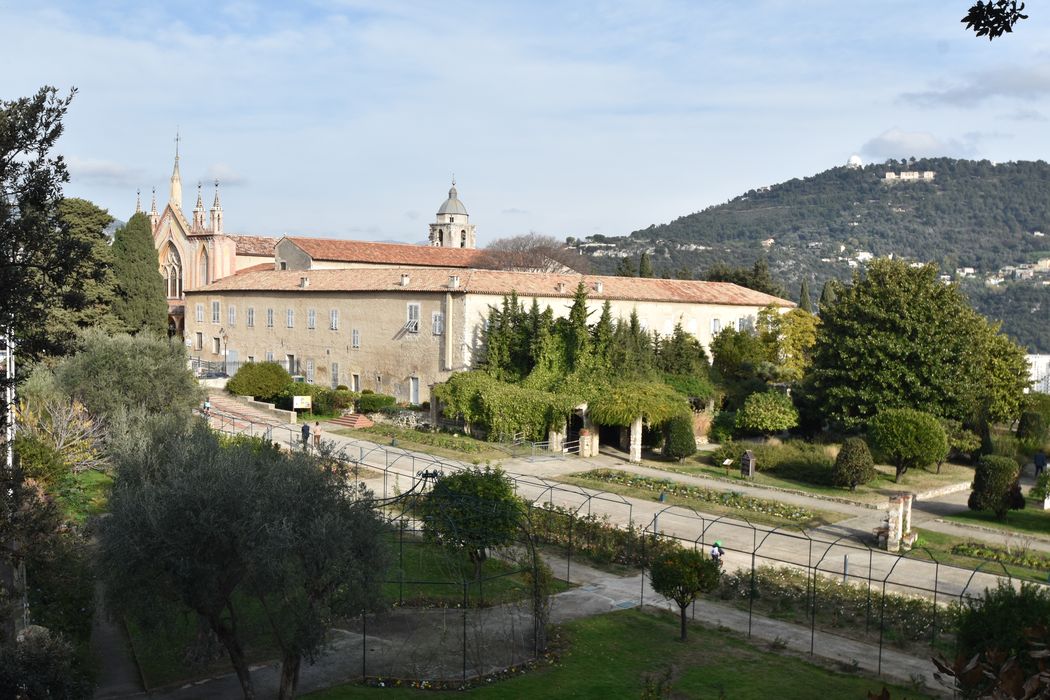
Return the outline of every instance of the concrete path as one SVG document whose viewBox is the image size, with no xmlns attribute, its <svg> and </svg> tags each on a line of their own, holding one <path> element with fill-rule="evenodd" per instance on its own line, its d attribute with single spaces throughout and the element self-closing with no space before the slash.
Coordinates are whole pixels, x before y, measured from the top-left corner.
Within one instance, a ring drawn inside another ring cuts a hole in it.
<svg viewBox="0 0 1050 700">
<path fill-rule="evenodd" d="M 91 651 L 100 662 L 100 666 L 94 696 L 95 700 L 142 696 L 144 692 L 137 664 L 131 656 L 129 643 L 123 628 L 115 622 L 109 619 L 104 608 L 100 585 L 96 585 L 96 608 L 93 621 L 90 642 Z"/>
</svg>

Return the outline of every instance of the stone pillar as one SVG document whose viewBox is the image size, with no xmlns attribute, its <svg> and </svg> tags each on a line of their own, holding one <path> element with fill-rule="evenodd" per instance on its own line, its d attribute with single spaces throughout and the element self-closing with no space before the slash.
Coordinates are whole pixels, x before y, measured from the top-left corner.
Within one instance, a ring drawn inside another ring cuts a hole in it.
<svg viewBox="0 0 1050 700">
<path fill-rule="evenodd" d="M 887 535 L 886 550 L 892 552 L 898 552 L 900 548 L 903 522 L 902 503 L 902 497 L 898 495 L 890 498 L 889 506 L 887 514 Z"/>
<path fill-rule="evenodd" d="M 902 535 L 909 535 L 911 532 L 911 522 L 912 506 L 914 494 L 902 494 Z"/>
<path fill-rule="evenodd" d="M 632 422 L 630 428 L 629 461 L 635 463 L 641 463 L 642 437 L 642 428 L 643 418 L 640 416 Z"/>
<path fill-rule="evenodd" d="M 582 445 L 583 441 L 581 436 L 581 456 L 593 457 L 599 455 L 599 433 L 598 428 L 591 419 L 588 412 L 584 411 L 583 416 L 584 426 L 584 430 L 589 431 L 590 435 L 588 442 L 586 456 L 582 452 Z"/>
<path fill-rule="evenodd" d="M 548 433 L 549 449 L 550 452 L 556 452 L 560 453 L 564 448 L 564 443 L 566 435 L 567 429 L 566 421 L 562 421 L 558 428 L 551 428 Z"/>
</svg>

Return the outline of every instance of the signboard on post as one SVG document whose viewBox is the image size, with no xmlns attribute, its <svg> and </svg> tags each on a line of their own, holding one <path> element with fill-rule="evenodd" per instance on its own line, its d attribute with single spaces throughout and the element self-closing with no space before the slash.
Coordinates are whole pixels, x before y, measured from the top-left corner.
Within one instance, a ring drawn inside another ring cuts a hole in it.
<svg viewBox="0 0 1050 700">
<path fill-rule="evenodd" d="M 293 396 L 293 409 L 298 410 L 302 409 L 305 410 L 311 410 L 312 406 L 312 398 L 310 395 L 300 396 Z"/>
</svg>

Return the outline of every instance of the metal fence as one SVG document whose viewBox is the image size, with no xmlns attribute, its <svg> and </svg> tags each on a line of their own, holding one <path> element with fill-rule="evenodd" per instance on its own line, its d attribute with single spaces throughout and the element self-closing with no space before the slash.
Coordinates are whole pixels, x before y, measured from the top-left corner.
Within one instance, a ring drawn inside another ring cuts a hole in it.
<svg viewBox="0 0 1050 700">
<path fill-rule="evenodd" d="M 530 508 L 542 511 L 536 539 L 547 544 L 546 558 L 560 579 L 573 582 L 573 560 L 591 564 L 624 563 L 641 567 L 637 604 L 665 602 L 649 586 L 645 572 L 651 552 L 669 544 L 703 550 L 720 540 L 726 552 L 724 572 L 740 585 L 710 595 L 747 612 L 748 635 L 763 615 L 774 614 L 808 628 L 811 654 L 834 644 L 834 638 L 852 639 L 878 649 L 873 670 L 882 675 L 884 648 L 888 645 L 911 652 L 937 650 L 953 655 L 952 617 L 959 606 L 1002 583 L 1020 585 L 1002 564 L 990 561 L 974 569 L 943 561 L 938 554 L 920 546 L 903 555 L 874 548 L 872 533 L 844 532 L 839 536 L 792 527 L 772 527 L 749 521 L 745 515 L 713 516 L 688 507 L 628 499 L 617 494 L 586 488 L 526 473 L 506 473 Z M 472 464 L 341 437 L 345 457 L 364 468 L 360 475 L 382 499 L 420 487 L 421 474 L 472 468 Z M 304 448 L 298 432 L 293 426 L 257 423 L 239 416 L 212 414 L 212 425 L 223 432 L 253 435 L 296 449 Z M 484 614 L 468 623 L 484 625 Z M 475 662 L 473 670 L 487 666 Z M 853 615 L 841 612 L 851 607 Z"/>
</svg>

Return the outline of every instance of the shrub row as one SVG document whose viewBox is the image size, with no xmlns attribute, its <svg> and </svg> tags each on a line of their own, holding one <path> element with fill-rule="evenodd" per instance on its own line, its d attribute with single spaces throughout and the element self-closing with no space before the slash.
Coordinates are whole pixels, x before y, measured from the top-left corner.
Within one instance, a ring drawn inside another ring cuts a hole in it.
<svg viewBox="0 0 1050 700">
<path fill-rule="evenodd" d="M 966 541 L 953 546 L 951 550 L 953 554 L 1000 562 L 1035 569 L 1050 570 L 1050 556 L 1037 553 L 1019 551 L 1013 552 L 1006 548 L 970 541 Z"/>
<path fill-rule="evenodd" d="M 807 620 L 814 605 L 817 622 L 830 626 L 855 629 L 869 624 L 872 629 L 878 630 L 880 613 L 884 614 L 885 628 L 891 638 L 910 641 L 931 641 L 935 623 L 938 631 L 955 629 L 962 608 L 956 601 L 936 608 L 929 599 L 887 592 L 884 613 L 882 609 L 882 592 L 876 588 L 869 591 L 867 586 L 844 582 L 817 575 L 815 580 L 803 571 L 787 567 L 762 566 L 755 570 L 753 597 L 782 616 L 796 615 Z M 743 602 L 752 597 L 752 579 L 750 569 L 724 574 L 717 594 L 724 600 Z"/>
<path fill-rule="evenodd" d="M 566 508 L 545 503 L 541 508 L 533 508 L 530 513 L 533 533 L 538 543 L 568 548 L 570 544 L 574 553 L 582 555 L 600 564 L 613 563 L 633 567 L 649 566 L 651 559 L 677 544 L 659 537 L 653 533 L 643 533 L 639 528 L 631 527 L 626 529 L 618 528 L 609 521 L 608 516 L 578 515 Z"/>
<path fill-rule="evenodd" d="M 361 431 L 393 439 L 402 439 L 421 444 L 472 454 L 481 453 L 482 445 L 472 439 L 448 434 L 386 425 L 375 425 L 361 430 Z"/>
<path fill-rule="evenodd" d="M 774 516 L 801 523 L 810 521 L 816 517 L 813 511 L 795 505 L 764 499 L 756 498 L 733 492 L 726 492 L 686 485 L 668 480 L 651 478 L 617 470 L 598 469 L 582 473 L 579 477 L 606 483 L 615 484 L 657 493 L 663 492 L 687 500 L 718 504 L 735 509 Z"/>
</svg>

